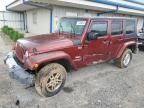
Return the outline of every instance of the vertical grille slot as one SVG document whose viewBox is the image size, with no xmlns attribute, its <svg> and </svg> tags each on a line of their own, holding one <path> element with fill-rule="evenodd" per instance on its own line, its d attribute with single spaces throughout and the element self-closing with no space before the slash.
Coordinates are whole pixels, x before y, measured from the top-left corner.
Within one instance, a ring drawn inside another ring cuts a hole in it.
<svg viewBox="0 0 144 108">
<path fill-rule="evenodd" d="M 16 55 L 18 59 L 22 62 L 23 62 L 23 56 L 25 52 L 21 45 L 17 43 L 17 45 L 15 49 L 16 51 Z"/>
</svg>

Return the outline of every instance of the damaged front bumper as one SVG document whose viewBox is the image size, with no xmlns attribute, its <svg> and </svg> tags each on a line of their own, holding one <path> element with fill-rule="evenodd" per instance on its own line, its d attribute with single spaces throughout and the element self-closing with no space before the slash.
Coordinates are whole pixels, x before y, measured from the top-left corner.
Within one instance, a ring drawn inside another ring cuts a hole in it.
<svg viewBox="0 0 144 108">
<path fill-rule="evenodd" d="M 25 69 L 20 66 L 14 58 L 14 56 L 13 52 L 12 52 L 8 53 L 8 54 L 4 60 L 4 63 L 8 65 L 9 69 L 9 74 L 11 78 L 16 79 L 22 83 L 26 85 L 33 85 L 34 84 L 35 76 L 26 71 Z"/>
</svg>

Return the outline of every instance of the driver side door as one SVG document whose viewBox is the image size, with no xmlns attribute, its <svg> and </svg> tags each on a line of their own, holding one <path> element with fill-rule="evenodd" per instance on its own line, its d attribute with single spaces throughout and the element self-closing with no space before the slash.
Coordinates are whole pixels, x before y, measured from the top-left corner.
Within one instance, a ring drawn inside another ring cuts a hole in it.
<svg viewBox="0 0 144 108">
<path fill-rule="evenodd" d="M 83 48 L 84 52 L 83 60 L 84 60 L 86 64 L 90 64 L 94 63 L 93 64 L 107 60 L 108 56 L 108 50 L 109 52 L 108 45 L 109 47 L 110 38 L 108 34 L 108 30 L 109 26 L 108 25 L 108 21 L 92 21 L 91 25 L 89 29 L 89 33 L 87 34 L 90 34 L 90 32 L 95 32 L 97 35 L 95 39 L 89 39 L 89 35 L 87 35 L 87 39 L 85 43 Z"/>
</svg>

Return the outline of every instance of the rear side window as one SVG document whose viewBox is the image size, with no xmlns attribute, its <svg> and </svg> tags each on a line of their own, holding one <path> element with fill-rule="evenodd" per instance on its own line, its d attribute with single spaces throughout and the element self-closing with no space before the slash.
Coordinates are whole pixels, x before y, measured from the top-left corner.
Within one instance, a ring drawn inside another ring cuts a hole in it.
<svg viewBox="0 0 144 108">
<path fill-rule="evenodd" d="M 135 32 L 135 21 L 131 20 L 126 20 L 126 34 L 130 34 Z"/>
<path fill-rule="evenodd" d="M 90 31 L 98 33 L 98 36 L 103 36 L 107 34 L 107 22 L 93 22 L 91 27 Z"/>
<path fill-rule="evenodd" d="M 122 21 L 112 21 L 112 34 L 113 36 L 118 35 L 123 33 L 122 26 Z"/>
</svg>

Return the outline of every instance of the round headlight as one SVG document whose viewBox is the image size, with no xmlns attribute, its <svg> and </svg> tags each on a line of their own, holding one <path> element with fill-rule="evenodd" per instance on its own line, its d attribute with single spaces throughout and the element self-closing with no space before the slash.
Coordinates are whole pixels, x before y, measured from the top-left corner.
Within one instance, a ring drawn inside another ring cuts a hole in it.
<svg viewBox="0 0 144 108">
<path fill-rule="evenodd" d="M 33 53 L 36 54 L 37 53 L 37 49 L 35 48 L 33 48 Z"/>
</svg>

